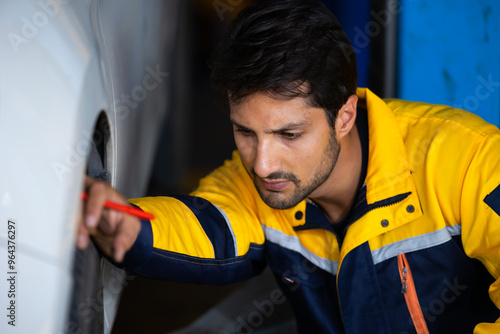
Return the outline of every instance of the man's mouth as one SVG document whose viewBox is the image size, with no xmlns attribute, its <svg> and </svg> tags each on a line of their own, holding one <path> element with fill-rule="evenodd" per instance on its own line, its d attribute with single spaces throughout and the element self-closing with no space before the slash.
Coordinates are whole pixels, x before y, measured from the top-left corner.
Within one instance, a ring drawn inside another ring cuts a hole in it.
<svg viewBox="0 0 500 334">
<path fill-rule="evenodd" d="M 262 184 L 268 191 L 278 192 L 283 190 L 292 182 L 288 180 L 280 181 L 271 181 L 271 182 L 260 179 L 260 180 Z"/>
</svg>

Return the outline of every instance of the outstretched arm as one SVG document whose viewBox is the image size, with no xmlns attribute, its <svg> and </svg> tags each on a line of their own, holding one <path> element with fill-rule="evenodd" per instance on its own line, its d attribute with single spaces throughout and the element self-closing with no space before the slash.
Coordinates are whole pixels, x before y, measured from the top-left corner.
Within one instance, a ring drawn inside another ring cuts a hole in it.
<svg viewBox="0 0 500 334">
<path fill-rule="evenodd" d="M 88 194 L 79 228 L 78 245 L 83 248 L 87 245 L 91 235 L 103 253 L 120 267 L 146 277 L 202 284 L 229 284 L 247 279 L 261 272 L 265 266 L 264 251 L 264 237 L 256 199 L 258 195 L 236 154 L 235 158 L 216 170 L 201 181 L 198 189 L 189 196 L 150 197 L 128 200 L 131 204 L 143 210 L 154 214 L 155 218 L 150 220 L 144 219 L 140 220 L 130 215 L 103 208 L 106 200 L 126 204 L 127 200 L 120 194 L 105 183 L 89 179 L 85 180 Z"/>
</svg>

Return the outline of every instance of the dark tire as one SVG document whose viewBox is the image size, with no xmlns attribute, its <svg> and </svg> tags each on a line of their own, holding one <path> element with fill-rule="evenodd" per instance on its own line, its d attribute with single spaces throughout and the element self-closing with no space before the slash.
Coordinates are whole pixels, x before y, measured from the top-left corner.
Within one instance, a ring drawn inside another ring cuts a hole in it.
<svg viewBox="0 0 500 334">
<path fill-rule="evenodd" d="M 92 241 L 87 249 L 83 250 L 75 249 L 73 265 L 73 285 L 67 326 L 65 326 L 64 333 L 71 334 L 102 334 L 104 330 L 104 313 L 103 294 L 101 274 L 101 265 L 102 257 L 97 250 Z M 89 156 L 87 164 L 87 175 L 97 179 L 105 180 L 109 182 L 110 176 L 106 169 L 106 145 L 109 138 L 109 126 L 104 112 L 98 119 L 91 144 Z"/>
</svg>

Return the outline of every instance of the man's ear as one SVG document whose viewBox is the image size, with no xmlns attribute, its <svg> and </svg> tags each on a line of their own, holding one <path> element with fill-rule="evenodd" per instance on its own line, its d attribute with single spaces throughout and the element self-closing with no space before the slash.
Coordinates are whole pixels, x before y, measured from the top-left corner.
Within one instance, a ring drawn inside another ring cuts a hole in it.
<svg viewBox="0 0 500 334">
<path fill-rule="evenodd" d="M 356 95 L 351 95 L 346 102 L 341 108 L 338 113 L 335 123 L 335 129 L 337 137 L 337 140 L 339 140 L 348 134 L 354 126 L 357 113 L 357 103 L 358 99 Z"/>
</svg>

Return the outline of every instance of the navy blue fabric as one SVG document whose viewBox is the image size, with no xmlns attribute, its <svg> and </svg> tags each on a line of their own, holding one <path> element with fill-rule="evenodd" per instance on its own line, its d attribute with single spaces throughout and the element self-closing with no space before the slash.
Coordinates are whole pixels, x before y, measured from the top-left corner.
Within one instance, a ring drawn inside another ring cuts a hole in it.
<svg viewBox="0 0 500 334">
<path fill-rule="evenodd" d="M 467 257 L 461 248 L 460 236 L 441 245 L 405 254 L 413 277 L 417 294 L 424 318 L 431 333 L 472 333 L 475 326 L 480 322 L 494 322 L 500 316 L 500 312 L 490 300 L 487 291 L 493 279 L 479 261 Z M 398 268 L 397 257 L 393 257 L 376 265 L 376 274 L 379 278 L 380 290 L 385 292 L 382 296 L 384 308 L 387 310 L 392 332 L 397 333 L 405 332 L 414 333 L 412 321 L 401 290 L 402 286 Z M 440 275 L 433 275 L 433 273 L 440 273 Z"/>
<path fill-rule="evenodd" d="M 474 327 L 480 322 L 494 322 L 500 316 L 500 312 L 489 298 L 488 287 L 493 283 L 494 279 L 487 271 L 480 261 L 467 257 L 463 249 L 459 235 L 448 242 L 434 247 L 407 254 L 407 258 L 412 271 L 417 291 L 420 298 L 420 304 L 430 332 L 443 333 L 447 332 L 454 333 L 472 333 Z M 440 279 L 429 273 L 438 272 L 442 273 Z"/>
<path fill-rule="evenodd" d="M 321 334 L 325 333 L 336 334 L 345 333 L 344 330 L 338 302 L 335 276 L 317 267 L 298 253 L 287 250 L 278 245 L 270 242 L 266 242 L 266 254 L 273 254 L 267 257 L 267 261 L 276 278 L 278 284 L 293 308 L 295 313 L 298 329 L 300 333 L 310 333 Z"/>
<path fill-rule="evenodd" d="M 340 246 L 341 245 L 346 232 L 349 226 L 368 212 L 377 208 L 394 204 L 403 200 L 409 196 L 411 192 L 400 194 L 371 204 L 367 204 L 366 195 L 366 187 L 362 186 L 358 192 L 357 198 L 351 210 L 345 219 L 345 221 L 342 225 L 344 231 L 342 232 L 334 227 L 328 220 L 320 208 L 314 203 L 307 202 L 306 209 L 306 219 L 304 225 L 295 226 L 293 230 L 298 231 L 314 229 L 324 229 L 336 234 Z"/>
<path fill-rule="evenodd" d="M 339 299 L 345 328 L 347 333 L 392 333 L 389 318 L 384 305 L 380 288 L 379 279 L 376 273 L 368 241 L 348 253 L 339 271 L 338 283 Z M 367 319 L 367 321 L 360 321 L 360 319 Z"/>
<path fill-rule="evenodd" d="M 184 283 L 219 285 L 231 284 L 249 279 L 261 273 L 266 265 L 264 257 L 264 245 L 251 244 L 248 252 L 244 255 L 236 257 L 234 253 L 234 245 L 231 251 L 227 251 L 221 259 L 221 254 L 216 252 L 216 259 L 204 259 L 159 249 L 153 247 L 153 235 L 150 220 L 141 220 L 141 230 L 136 241 L 130 251 L 126 253 L 123 263 L 127 265 L 115 263 L 112 258 L 106 257 L 110 262 L 121 268 L 142 276 L 155 279 L 161 279 Z M 217 218 L 216 211 L 220 218 L 219 222 L 214 222 L 212 228 L 208 226 L 204 229 L 209 231 L 209 237 L 216 248 L 215 242 L 221 242 L 220 236 L 213 236 L 218 233 L 224 233 L 226 239 L 232 245 L 232 238 L 229 231 L 222 228 L 227 226 L 223 218 L 215 207 L 206 205 L 206 201 L 200 198 L 194 198 L 190 201 L 184 198 L 189 205 L 198 208 L 196 215 L 200 214 L 200 210 L 207 210 L 209 214 L 205 218 L 202 224 L 211 224 L 207 217 Z M 224 248 L 218 246 L 219 250 Z"/>
<path fill-rule="evenodd" d="M 499 185 L 489 194 L 484 198 L 484 202 L 500 216 L 500 185 Z"/>
<path fill-rule="evenodd" d="M 295 311 L 297 325 L 301 333 L 416 333 L 401 290 L 401 282 L 398 270 L 397 258 L 393 257 L 374 265 L 368 243 L 364 243 L 347 254 L 340 268 L 337 291 L 335 276 L 315 266 L 300 254 L 268 241 L 263 245 L 252 244 L 248 253 L 243 256 L 221 259 L 203 259 L 153 248 L 150 222 L 144 219 L 138 240 L 125 259 L 126 268 L 137 274 L 152 278 L 191 283 L 223 285 L 245 280 L 260 273 L 268 262 L 281 288 Z M 431 333 L 470 333 L 478 322 L 493 322 L 500 316 L 500 312 L 490 300 L 487 291 L 494 279 L 479 261 L 467 257 L 463 251 L 460 235 L 445 243 L 426 249 L 405 253 L 412 272 L 421 308 L 428 327 Z M 306 219 L 320 218 L 315 210 L 306 210 Z M 324 225 L 324 220 L 313 220 L 317 226 Z"/>
<path fill-rule="evenodd" d="M 368 164 L 369 152 L 369 130 L 367 110 L 358 106 L 356 120 L 355 120 L 362 151 L 362 168 L 360 176 L 360 181 L 358 187 L 359 190 L 365 182 Z"/>
<path fill-rule="evenodd" d="M 315 204 L 307 201 L 306 206 L 306 217 L 304 225 L 295 226 L 294 229 L 296 231 L 308 230 L 313 229 L 325 229 L 333 233 L 335 233 L 334 229 L 320 208 Z"/>
<path fill-rule="evenodd" d="M 203 259 L 163 250 L 155 248 L 147 261 L 143 261 L 141 265 L 135 267 L 132 271 L 137 274 L 154 279 L 161 279 L 174 281 L 184 283 L 207 284 L 212 285 L 222 285 L 231 284 L 249 279 L 261 273 L 265 267 L 264 252 L 264 245 L 251 244 L 249 250 L 245 255 L 223 260 L 209 259 Z"/>
<path fill-rule="evenodd" d="M 132 247 L 125 255 L 123 263 L 126 263 L 127 268 L 134 268 L 142 263 L 146 260 L 147 261 L 151 255 L 153 248 L 153 237 L 151 225 L 150 221 L 145 219 L 141 219 L 141 229 L 136 241 Z"/>
<path fill-rule="evenodd" d="M 225 219 L 221 214 L 219 210 L 208 201 L 200 197 L 188 196 L 172 196 L 182 202 L 194 213 L 212 244 L 213 245 L 216 259 L 221 259 L 232 258 L 236 256 L 235 251 L 235 244 L 231 232 L 228 227 Z"/>
</svg>

